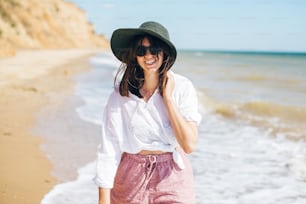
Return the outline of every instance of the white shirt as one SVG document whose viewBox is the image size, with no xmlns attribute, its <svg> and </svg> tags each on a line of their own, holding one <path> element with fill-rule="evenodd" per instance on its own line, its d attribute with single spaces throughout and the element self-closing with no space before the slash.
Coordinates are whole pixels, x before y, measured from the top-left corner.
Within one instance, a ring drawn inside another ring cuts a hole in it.
<svg viewBox="0 0 306 204">
<path fill-rule="evenodd" d="M 179 146 L 167 115 L 167 111 L 162 98 L 157 89 L 147 102 L 129 92 L 129 97 L 120 96 L 118 89 L 114 89 L 109 98 L 103 114 L 101 141 L 98 147 L 97 173 L 94 179 L 95 183 L 100 187 L 107 188 L 112 188 L 116 172 L 123 152 L 135 154 L 143 150 L 157 150 L 167 152 L 173 152 L 173 159 L 180 168 L 184 168 L 183 162 L 175 148 Z M 186 78 L 172 72 L 174 77 L 175 85 L 173 93 L 173 99 L 184 118 L 188 121 L 194 121 L 199 125 L 201 118 L 198 109 L 197 95 L 193 84 Z"/>
</svg>

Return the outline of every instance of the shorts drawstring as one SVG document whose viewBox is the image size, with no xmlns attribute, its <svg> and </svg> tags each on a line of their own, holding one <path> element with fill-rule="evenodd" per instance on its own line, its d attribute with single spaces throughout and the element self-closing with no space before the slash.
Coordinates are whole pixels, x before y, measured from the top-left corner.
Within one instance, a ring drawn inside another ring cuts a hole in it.
<svg viewBox="0 0 306 204">
<path fill-rule="evenodd" d="M 155 169 L 156 165 L 157 159 L 155 155 L 149 155 L 148 160 L 146 164 L 147 171 L 146 182 L 146 186 L 150 180 L 151 179 Z"/>
</svg>

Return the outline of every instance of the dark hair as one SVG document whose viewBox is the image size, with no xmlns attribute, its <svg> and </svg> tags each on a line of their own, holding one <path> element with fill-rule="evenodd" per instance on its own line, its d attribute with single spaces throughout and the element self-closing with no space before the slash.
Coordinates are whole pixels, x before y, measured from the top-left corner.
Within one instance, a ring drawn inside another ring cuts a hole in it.
<svg viewBox="0 0 306 204">
<path fill-rule="evenodd" d="M 119 90 L 121 96 L 129 96 L 129 91 L 140 98 L 144 97 L 140 94 L 140 90 L 144 83 L 144 74 L 143 70 L 137 62 L 136 53 L 137 46 L 142 44 L 143 39 L 146 38 L 148 39 L 151 45 L 157 48 L 162 48 L 164 55 L 163 62 L 159 70 L 159 82 L 158 86 L 159 92 L 163 97 L 163 86 L 165 85 L 166 75 L 167 72 L 174 63 L 174 59 L 171 59 L 169 52 L 169 47 L 164 43 L 160 40 L 152 36 L 148 35 L 138 35 L 133 38 L 128 49 L 122 50 L 122 62 L 123 62 L 120 66 L 115 78 L 114 82 L 115 86 L 117 81 L 120 74 L 123 74 L 120 81 Z"/>
</svg>

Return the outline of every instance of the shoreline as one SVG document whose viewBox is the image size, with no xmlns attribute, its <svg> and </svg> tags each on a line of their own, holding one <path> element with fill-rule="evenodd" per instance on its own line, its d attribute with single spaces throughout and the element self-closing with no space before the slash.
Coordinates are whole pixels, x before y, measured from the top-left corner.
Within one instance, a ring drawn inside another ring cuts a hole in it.
<svg viewBox="0 0 306 204">
<path fill-rule="evenodd" d="M 50 191 L 53 186 L 59 182 L 58 176 L 51 173 L 54 169 L 54 165 L 42 147 L 49 140 L 43 135 L 49 132 L 48 128 L 40 132 L 33 131 L 39 122 L 45 120 L 41 113 L 44 109 L 46 115 L 52 115 L 52 111 L 58 110 L 65 105 L 67 100 L 73 95 L 73 88 L 76 83 L 72 78 L 78 74 L 84 73 L 90 70 L 88 59 L 102 50 L 70 49 L 72 50 L 26 50 L 18 52 L 15 57 L 4 59 L 0 61 L 0 154 L 0 161 L 1 165 L 0 174 L 0 203 L 12 204 L 15 203 L 39 203 L 45 194 Z"/>
<path fill-rule="evenodd" d="M 96 156 L 97 140 L 100 130 L 100 126 L 94 124 L 81 119 L 76 110 L 80 106 L 85 105 L 83 99 L 73 93 L 65 94 L 61 100 L 65 103 L 56 104 L 57 96 L 51 98 L 54 102 L 44 107 L 37 115 L 38 121 L 32 130 L 33 134 L 38 135 L 43 138 L 45 142 L 41 146 L 42 151 L 48 156 L 53 168 L 51 173 L 57 180 L 57 184 L 74 180 L 78 177 L 77 172 L 79 168 L 95 160 Z M 75 83 L 79 83 L 78 79 Z M 87 73 L 82 73 L 82 75 L 86 74 Z"/>
</svg>

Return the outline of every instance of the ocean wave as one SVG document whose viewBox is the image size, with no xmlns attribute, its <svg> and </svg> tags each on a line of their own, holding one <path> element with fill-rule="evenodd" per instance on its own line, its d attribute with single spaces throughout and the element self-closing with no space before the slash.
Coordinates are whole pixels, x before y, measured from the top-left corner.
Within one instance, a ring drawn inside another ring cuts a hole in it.
<svg viewBox="0 0 306 204">
<path fill-rule="evenodd" d="M 298 106 L 283 105 L 271 102 L 265 101 L 254 101 L 243 103 L 221 103 L 214 100 L 202 94 L 200 97 L 200 101 L 207 111 L 215 113 L 223 116 L 223 117 L 235 119 L 250 123 L 256 126 L 264 128 L 268 130 L 275 135 L 280 134 L 284 134 L 288 138 L 296 140 L 302 139 L 306 140 L 306 107 Z"/>
<path fill-rule="evenodd" d="M 282 105 L 270 102 L 264 101 L 252 101 L 254 102 L 249 102 L 242 105 L 241 108 L 244 111 L 258 115 L 273 117 L 277 117 L 284 120 L 288 121 L 301 122 L 306 122 L 306 107 L 291 106 L 287 105 Z"/>
<path fill-rule="evenodd" d="M 109 65 L 111 67 L 115 69 L 117 69 L 121 63 L 113 56 L 111 52 L 106 51 L 101 53 L 96 56 L 92 57 L 90 60 L 90 64 L 92 64 L 94 66 L 103 66 L 103 68 L 107 67 L 104 65 Z"/>
<path fill-rule="evenodd" d="M 256 75 L 252 74 L 254 75 L 250 75 L 238 77 L 234 78 L 239 81 L 263 81 L 268 80 L 268 77 L 261 75 Z"/>
<path fill-rule="evenodd" d="M 298 154 L 293 157 L 287 162 L 286 166 L 290 171 L 290 172 L 297 180 L 304 181 L 306 182 L 306 155 L 300 154 Z"/>
</svg>

